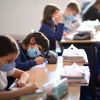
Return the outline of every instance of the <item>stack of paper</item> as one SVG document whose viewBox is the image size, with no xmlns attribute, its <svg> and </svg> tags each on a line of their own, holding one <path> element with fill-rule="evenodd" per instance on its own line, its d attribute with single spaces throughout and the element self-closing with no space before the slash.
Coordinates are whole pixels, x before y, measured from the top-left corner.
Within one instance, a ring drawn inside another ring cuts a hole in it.
<svg viewBox="0 0 100 100">
<path fill-rule="evenodd" d="M 62 71 L 61 78 L 68 78 L 68 83 L 71 84 L 88 84 L 89 83 L 90 71 L 88 66 L 79 67 L 75 62 L 73 65 L 69 66 L 65 66 Z"/>
<path fill-rule="evenodd" d="M 63 64 L 66 65 L 70 65 L 74 63 L 77 63 L 79 65 L 85 65 L 83 64 L 88 63 L 87 58 L 86 52 L 82 49 L 78 49 L 73 45 L 71 45 L 68 49 L 64 49 L 62 56 L 63 56 Z"/>
</svg>

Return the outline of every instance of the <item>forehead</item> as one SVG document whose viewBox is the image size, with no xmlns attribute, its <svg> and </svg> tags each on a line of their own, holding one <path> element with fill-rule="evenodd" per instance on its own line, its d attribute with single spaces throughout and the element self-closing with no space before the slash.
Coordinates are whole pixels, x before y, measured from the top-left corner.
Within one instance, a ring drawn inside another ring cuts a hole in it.
<svg viewBox="0 0 100 100">
<path fill-rule="evenodd" d="M 56 14 L 60 14 L 62 12 L 60 10 L 56 10 L 55 13 Z"/>
<path fill-rule="evenodd" d="M 17 53 L 11 53 L 6 56 L 2 57 L 3 60 L 8 61 L 10 62 L 11 60 L 11 62 L 16 60 L 16 59 L 18 55 Z"/>
<path fill-rule="evenodd" d="M 31 37 L 29 41 L 31 43 L 35 43 L 35 37 Z"/>
</svg>

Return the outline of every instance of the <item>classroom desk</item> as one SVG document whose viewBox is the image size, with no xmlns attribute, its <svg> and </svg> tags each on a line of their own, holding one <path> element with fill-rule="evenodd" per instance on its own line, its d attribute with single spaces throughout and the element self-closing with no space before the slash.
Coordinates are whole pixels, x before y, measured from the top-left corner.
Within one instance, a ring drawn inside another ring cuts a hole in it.
<svg viewBox="0 0 100 100">
<path fill-rule="evenodd" d="M 89 40 L 71 40 L 63 39 L 62 38 L 61 43 L 64 48 L 67 48 L 72 44 L 78 48 L 80 49 L 84 49 L 86 51 L 89 63 L 90 73 L 90 81 L 89 86 L 93 95 L 93 99 L 95 96 L 95 76 L 96 78 L 95 74 L 96 62 L 96 53 L 95 55 L 96 51 L 95 44 L 96 42 L 100 42 L 100 40 L 95 39 Z"/>
<path fill-rule="evenodd" d="M 35 80 L 39 88 L 40 86 L 40 89 L 43 85 L 44 84 L 47 82 L 48 82 L 53 79 L 56 79 L 60 77 L 60 75 L 63 65 L 61 58 L 62 57 L 58 57 L 58 61 L 57 64 L 47 64 L 46 67 L 42 68 L 38 67 L 34 67 L 30 70 L 28 72 L 30 76 L 33 81 Z M 68 91 L 68 95 L 67 93 L 62 99 L 59 100 L 79 100 L 80 94 L 80 85 L 69 85 Z M 36 97 L 33 96 L 33 97 L 26 99 L 17 99 L 20 100 L 43 100 L 43 98 L 41 96 L 36 98 Z"/>
</svg>

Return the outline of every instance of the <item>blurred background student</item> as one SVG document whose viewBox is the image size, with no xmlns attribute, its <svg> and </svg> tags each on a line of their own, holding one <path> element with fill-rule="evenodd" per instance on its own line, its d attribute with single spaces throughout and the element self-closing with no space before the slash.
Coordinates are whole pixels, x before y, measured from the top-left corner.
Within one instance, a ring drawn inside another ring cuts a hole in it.
<svg viewBox="0 0 100 100">
<path fill-rule="evenodd" d="M 19 53 L 19 50 L 17 44 L 13 38 L 12 37 L 0 35 L 0 100 L 10 100 L 14 98 L 22 95 L 31 93 L 35 92 L 36 88 L 36 86 L 34 85 L 26 86 L 28 81 L 29 81 L 29 75 L 25 72 L 21 70 L 15 68 L 15 60 L 17 57 Z M 8 83 L 7 78 L 7 76 L 12 76 L 19 79 L 20 80 L 16 81 L 16 87 L 20 88 L 19 89 L 14 91 L 7 91 L 5 90 Z"/>
<path fill-rule="evenodd" d="M 64 32 L 66 32 L 71 33 L 75 31 L 76 27 L 77 29 L 81 22 L 81 8 L 79 4 L 76 0 L 72 1 L 71 0 L 68 2 L 63 15 L 64 27 L 65 25 Z"/>
<path fill-rule="evenodd" d="M 46 35 L 50 42 L 50 50 L 57 50 L 55 49 L 59 47 L 60 49 L 61 47 L 59 41 L 61 40 L 63 33 L 64 26 L 63 21 L 62 15 L 59 8 L 55 5 L 46 5 L 44 9 L 42 23 L 41 22 L 41 26 L 39 30 L 39 31 L 44 33 L 45 37 Z M 59 51 L 62 52 L 62 51 L 63 50 Z"/>
</svg>

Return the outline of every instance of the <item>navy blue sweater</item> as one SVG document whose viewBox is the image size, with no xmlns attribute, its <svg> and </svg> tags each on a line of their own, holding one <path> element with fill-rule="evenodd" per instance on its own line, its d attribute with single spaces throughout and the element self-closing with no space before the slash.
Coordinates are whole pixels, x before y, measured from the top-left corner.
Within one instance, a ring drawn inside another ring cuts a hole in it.
<svg viewBox="0 0 100 100">
<path fill-rule="evenodd" d="M 56 46 L 55 42 L 56 40 L 60 41 L 62 37 L 64 28 L 64 24 L 63 23 L 59 23 L 56 27 L 55 25 L 55 28 L 51 28 L 50 25 L 46 24 L 42 24 L 39 31 L 43 33 L 44 33 L 45 37 L 46 35 L 49 40 L 50 42 L 50 50 L 55 50 Z"/>
<path fill-rule="evenodd" d="M 23 50 L 24 49 L 20 46 L 22 45 L 19 45 L 20 53 L 17 59 L 16 60 L 16 68 L 26 71 L 30 69 L 32 67 L 36 65 L 36 61 L 34 60 L 29 59 L 27 55 L 27 51 Z"/>
</svg>

